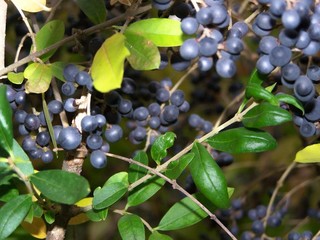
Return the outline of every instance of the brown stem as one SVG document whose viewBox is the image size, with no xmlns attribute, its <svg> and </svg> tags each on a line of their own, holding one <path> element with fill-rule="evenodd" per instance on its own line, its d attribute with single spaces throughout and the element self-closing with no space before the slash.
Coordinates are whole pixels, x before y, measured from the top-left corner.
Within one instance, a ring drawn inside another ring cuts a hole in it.
<svg viewBox="0 0 320 240">
<path fill-rule="evenodd" d="M 83 144 L 76 150 L 78 151 L 67 153 L 67 158 L 63 162 L 62 170 L 75 173 L 79 175 L 82 171 L 82 168 L 84 160 L 88 152 L 85 145 Z"/>
</svg>

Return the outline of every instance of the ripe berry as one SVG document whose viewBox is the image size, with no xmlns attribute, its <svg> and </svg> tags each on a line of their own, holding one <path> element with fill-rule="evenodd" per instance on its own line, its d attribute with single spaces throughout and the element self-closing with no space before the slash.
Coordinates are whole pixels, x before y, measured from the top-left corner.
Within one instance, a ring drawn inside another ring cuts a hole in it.
<svg viewBox="0 0 320 240">
<path fill-rule="evenodd" d="M 79 133 L 78 129 L 77 129 L 73 127 L 67 127 L 62 129 L 57 140 L 57 142 L 63 149 L 68 150 L 73 150 L 75 149 L 80 145 L 82 138 L 81 134 Z"/>
</svg>

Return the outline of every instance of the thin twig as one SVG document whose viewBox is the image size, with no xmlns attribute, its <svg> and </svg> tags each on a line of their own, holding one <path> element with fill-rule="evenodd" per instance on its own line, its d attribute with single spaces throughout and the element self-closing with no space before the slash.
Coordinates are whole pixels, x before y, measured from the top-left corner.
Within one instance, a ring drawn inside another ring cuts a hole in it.
<svg viewBox="0 0 320 240">
<path fill-rule="evenodd" d="M 50 21 L 51 21 L 52 17 L 53 18 L 56 11 L 59 6 L 63 0 L 58 0 L 56 4 L 52 7 L 49 15 L 46 20 L 46 23 Z"/>
<path fill-rule="evenodd" d="M 134 160 L 133 159 L 110 153 L 106 153 L 107 156 L 112 157 L 128 162 L 128 163 L 137 165 L 144 168 L 148 170 L 155 175 L 159 176 L 167 182 L 171 184 L 173 188 L 179 191 L 189 198 L 196 204 L 214 221 L 228 234 L 231 238 L 236 240 L 236 238 L 224 224 L 217 218 L 215 214 L 214 214 L 207 208 L 197 199 L 178 184 L 176 181 L 169 178 L 155 169 L 152 168 L 146 165 Z"/>
</svg>

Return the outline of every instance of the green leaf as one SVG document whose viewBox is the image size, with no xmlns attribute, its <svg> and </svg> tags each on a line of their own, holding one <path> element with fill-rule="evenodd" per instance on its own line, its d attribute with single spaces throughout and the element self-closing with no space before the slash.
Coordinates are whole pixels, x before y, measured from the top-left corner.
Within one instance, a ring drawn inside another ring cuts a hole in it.
<svg viewBox="0 0 320 240">
<path fill-rule="evenodd" d="M 104 186 L 105 186 L 112 183 L 118 183 L 120 182 L 127 186 L 129 186 L 128 177 L 128 173 L 126 172 L 119 172 L 113 175 L 105 182 Z"/>
<path fill-rule="evenodd" d="M 24 175 L 28 177 L 34 173 L 34 169 L 32 163 L 29 158 L 28 156 L 21 147 L 18 142 L 14 139 L 13 144 L 13 149 L 12 147 L 13 155 L 13 161 L 16 166 Z"/>
<path fill-rule="evenodd" d="M 129 192 L 128 201 L 126 208 L 130 207 L 131 206 L 135 206 L 140 204 L 144 202 L 150 198 L 159 191 L 164 184 L 165 180 L 157 176 L 153 176 L 143 183 Z"/>
<path fill-rule="evenodd" d="M 14 72 L 9 72 L 7 75 L 9 81 L 15 84 L 21 84 L 24 80 L 24 76 L 23 72 L 16 73 Z"/>
<path fill-rule="evenodd" d="M 174 239 L 169 236 L 164 234 L 162 234 L 158 233 L 160 232 L 155 231 L 149 236 L 148 240 L 172 240 Z"/>
<path fill-rule="evenodd" d="M 171 179 L 177 179 L 189 164 L 193 159 L 195 155 L 194 153 L 190 153 L 186 154 L 179 159 L 170 163 L 167 168 L 165 175 Z"/>
<path fill-rule="evenodd" d="M 93 203 L 93 208 L 98 210 L 107 208 L 116 202 L 127 192 L 128 188 L 128 186 L 121 182 L 116 183 L 115 181 L 114 183 L 110 183 L 105 185 L 100 189 L 96 189 L 94 192 Z"/>
<path fill-rule="evenodd" d="M 181 229 L 195 224 L 203 219 L 208 216 L 206 212 L 198 205 L 192 201 L 189 197 L 185 197 L 180 201 L 174 204 L 167 212 L 162 218 L 159 224 L 154 230 L 160 230 L 167 231 Z M 202 194 L 198 192 L 198 193 L 192 195 L 212 212 L 214 212 L 217 208 Z M 228 188 L 228 193 L 229 199 L 233 192 L 233 188 Z"/>
<path fill-rule="evenodd" d="M 269 102 L 274 105 L 278 105 L 279 102 L 275 96 L 267 90 L 258 84 L 253 83 L 248 85 L 247 85 L 245 94 L 247 99 L 248 98 L 253 97 L 256 101 L 260 101 L 264 100 Z"/>
<path fill-rule="evenodd" d="M 125 32 L 126 35 L 128 32 L 138 34 L 153 42 L 156 46 L 161 47 L 169 47 L 180 46 L 186 39 L 191 37 L 184 34 L 183 33 L 180 26 L 181 25 L 180 21 L 175 20 L 166 18 L 150 18 L 143 20 L 137 21 L 128 26 Z"/>
<path fill-rule="evenodd" d="M 94 222 L 104 221 L 107 217 L 108 213 L 108 209 L 104 209 L 100 210 L 91 209 L 85 213 L 90 220 Z"/>
<path fill-rule="evenodd" d="M 52 75 L 58 79 L 62 81 L 66 81 L 63 75 L 63 70 L 66 66 L 69 63 L 63 62 L 55 62 L 53 63 L 48 65 L 51 69 Z"/>
<path fill-rule="evenodd" d="M 1 185 L 0 188 L 0 201 L 3 202 L 7 202 L 19 195 L 19 193 L 18 189 L 14 188 L 14 186 L 8 185 Z"/>
<path fill-rule="evenodd" d="M 168 132 L 163 135 L 161 135 L 156 139 L 152 145 L 151 150 L 151 156 L 155 162 L 159 165 L 162 159 L 167 156 L 167 149 L 173 146 L 176 135 L 172 132 Z"/>
<path fill-rule="evenodd" d="M 129 169 L 128 176 L 129 182 L 130 184 L 136 181 L 148 173 L 147 169 L 144 168 L 135 164 L 130 164 Z M 143 151 L 139 151 L 135 156 L 133 159 L 145 165 L 148 165 L 148 158 L 147 154 Z"/>
<path fill-rule="evenodd" d="M 15 177 L 15 174 L 11 171 L 5 171 L 7 170 L 3 171 L 1 168 L 0 170 L 0 186 L 3 185 L 8 185 L 12 184 L 10 182 L 11 179 Z"/>
<path fill-rule="evenodd" d="M 31 63 L 24 71 L 24 77 L 28 80 L 25 85 L 26 91 L 29 93 L 43 93 L 47 91 L 50 85 L 52 77 L 51 68 L 45 64 L 39 63 Z"/>
<path fill-rule="evenodd" d="M 248 82 L 248 86 L 250 84 L 256 84 L 260 85 L 264 82 L 264 78 L 266 78 L 261 74 L 260 74 L 256 68 L 255 68 L 252 73 Z"/>
<path fill-rule="evenodd" d="M 6 96 L 6 87 L 7 86 L 4 85 L 0 86 L 0 137 L 0 147 L 8 153 L 10 154 L 11 152 L 12 147 L 13 143 L 13 134 L 12 115 L 12 111 Z"/>
<path fill-rule="evenodd" d="M 54 212 L 52 211 L 46 211 L 44 214 L 45 221 L 49 224 L 53 224 L 51 223 L 55 222 L 55 217 L 56 217 Z"/>
<path fill-rule="evenodd" d="M 37 50 L 38 51 L 42 50 L 56 43 L 62 39 L 63 38 L 65 29 L 63 21 L 59 20 L 54 20 L 45 24 L 37 33 L 35 37 L 36 44 Z M 46 53 L 39 58 L 41 58 L 43 62 L 47 61 L 55 52 L 58 48 L 56 48 Z"/>
<path fill-rule="evenodd" d="M 215 205 L 219 208 L 225 208 L 229 207 L 230 203 L 228 195 L 226 179 L 222 171 L 216 162 L 211 155 L 203 145 L 197 142 L 195 142 L 192 148 L 191 152 L 195 154 L 195 155 L 189 166 L 190 172 L 195 184 L 200 192 L 209 200 Z"/>
<path fill-rule="evenodd" d="M 93 61 L 91 69 L 91 75 L 93 80 L 93 84 L 96 89 L 101 92 L 107 92 L 121 87 L 122 79 L 123 79 L 124 65 L 125 58 L 129 56 L 130 54 L 129 50 L 125 46 L 125 37 L 122 33 L 117 33 L 105 40 L 105 41 L 95 55 Z"/>
<path fill-rule="evenodd" d="M 292 117 L 290 113 L 280 107 L 272 105 L 266 102 L 265 102 L 256 106 L 250 110 L 243 116 L 242 121 L 245 127 L 252 128 L 259 128 L 269 126 L 275 126 L 292 120 Z"/>
<path fill-rule="evenodd" d="M 29 211 L 29 210 L 32 205 L 32 199 L 30 195 L 20 195 L 11 200 L 5 204 L 0 208 L 0 239 L 4 239 L 8 237 L 19 225 L 23 220 Z"/>
<path fill-rule="evenodd" d="M 104 22 L 106 18 L 106 7 L 103 0 L 89 0 L 91 1 L 83 0 L 76 0 L 77 3 L 79 7 L 84 13 L 94 24 L 98 24 Z"/>
<path fill-rule="evenodd" d="M 138 34 L 136 34 L 132 32 L 125 32 L 126 39 L 125 44 L 129 51 L 130 51 L 130 55 L 127 59 L 129 62 L 132 68 L 136 70 L 150 70 L 159 68 L 160 64 L 160 53 L 157 47 L 153 42 Z"/>
<path fill-rule="evenodd" d="M 61 170 L 44 170 L 46 171 L 41 171 L 34 174 L 29 177 L 31 181 L 39 190 L 44 196 L 53 201 L 60 203 L 69 204 L 73 204 L 80 200 L 88 195 L 90 191 L 90 187 L 88 182 L 85 178 L 74 173 L 68 172 Z"/>
<path fill-rule="evenodd" d="M 299 111 L 300 109 L 303 115 L 304 113 L 304 108 L 300 101 L 293 96 L 288 94 L 280 93 L 274 96 L 279 100 L 277 101 L 281 102 L 286 103 L 291 105 L 299 109 Z"/>
<path fill-rule="evenodd" d="M 51 119 L 50 116 L 49 110 L 45 99 L 45 95 L 43 93 L 42 95 L 42 103 L 43 111 L 45 118 L 47 126 L 47 128 L 49 132 L 52 144 L 55 150 L 56 149 L 58 148 L 57 143 L 56 141 L 54 132 Z"/>
<path fill-rule="evenodd" d="M 207 141 L 211 146 L 217 150 L 226 152 L 231 153 L 238 153 L 257 152 L 261 152 L 271 150 L 276 148 L 277 144 L 276 140 L 268 133 L 264 131 L 256 129 L 249 129 L 241 127 L 239 128 L 232 129 L 221 132 L 214 136 L 209 138 Z"/>
<path fill-rule="evenodd" d="M 128 214 L 121 217 L 118 222 L 118 229 L 122 239 L 125 240 L 144 240 L 145 238 L 145 231 L 144 226 L 141 219 L 136 215 L 132 214 Z"/>
<path fill-rule="evenodd" d="M 320 145 L 319 143 L 317 144 L 313 144 L 308 146 L 301 150 L 296 153 L 295 160 L 294 160 L 295 162 L 304 163 L 320 163 L 320 159 L 319 155 L 320 149 Z"/>
</svg>

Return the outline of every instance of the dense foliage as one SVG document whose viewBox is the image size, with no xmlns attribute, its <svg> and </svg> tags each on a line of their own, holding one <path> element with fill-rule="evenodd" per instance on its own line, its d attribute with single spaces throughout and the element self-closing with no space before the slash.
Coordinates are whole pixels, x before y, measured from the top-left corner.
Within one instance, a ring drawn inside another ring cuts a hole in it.
<svg viewBox="0 0 320 240">
<path fill-rule="evenodd" d="M 320 2 L 308 0 L 293 0 L 226 1 L 222 0 L 188 1 L 155 0 L 149 1 L 123 0 L 119 1 L 87 0 L 66 1 L 13 0 L 8 3 L 7 20 L 1 26 L 7 28 L 6 57 L 6 67 L 0 65 L 0 239 L 13 238 L 65 239 L 65 237 L 77 239 L 265 239 L 320 239 L 319 158 L 319 138 L 320 103 L 318 84 L 320 80 L 319 54 L 320 50 Z"/>
</svg>

